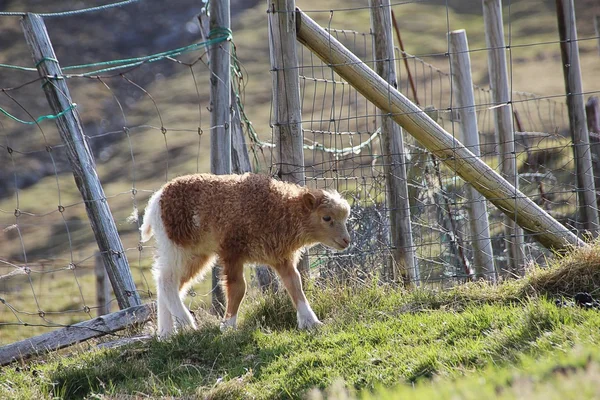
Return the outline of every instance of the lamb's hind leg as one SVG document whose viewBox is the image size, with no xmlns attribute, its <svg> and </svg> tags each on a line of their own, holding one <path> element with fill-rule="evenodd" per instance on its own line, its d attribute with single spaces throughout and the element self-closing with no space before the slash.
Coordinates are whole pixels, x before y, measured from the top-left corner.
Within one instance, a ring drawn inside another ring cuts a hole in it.
<svg viewBox="0 0 600 400">
<path fill-rule="evenodd" d="M 170 311 L 166 303 L 165 296 L 161 294 L 162 290 L 159 290 L 157 297 L 157 322 L 158 326 L 157 333 L 159 337 L 164 338 L 170 335 L 174 330 L 174 322 Z"/>
<path fill-rule="evenodd" d="M 181 277 L 180 282 L 179 291 L 180 289 L 180 296 L 184 297 L 189 286 L 196 280 L 201 279 L 210 266 L 214 263 L 215 257 L 214 255 L 197 254 L 191 257 L 187 263 L 184 273 Z"/>
<path fill-rule="evenodd" d="M 183 327 L 191 327 L 195 329 L 196 326 L 192 316 L 183 303 L 180 297 L 179 292 L 182 276 L 186 273 L 187 261 L 183 250 L 172 248 L 160 255 L 155 268 L 157 287 L 158 319 L 158 335 L 163 338 L 168 336 L 174 332 L 174 324 Z"/>
</svg>

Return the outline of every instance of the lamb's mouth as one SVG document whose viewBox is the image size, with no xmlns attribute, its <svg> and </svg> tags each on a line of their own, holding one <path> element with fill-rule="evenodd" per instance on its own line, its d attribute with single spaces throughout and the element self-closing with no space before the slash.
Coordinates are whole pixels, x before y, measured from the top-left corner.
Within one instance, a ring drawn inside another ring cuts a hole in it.
<svg viewBox="0 0 600 400">
<path fill-rule="evenodd" d="M 336 240 L 333 240 L 336 246 L 335 246 L 337 250 L 343 250 L 349 247 L 349 243 L 347 244 L 343 244 Z"/>
</svg>

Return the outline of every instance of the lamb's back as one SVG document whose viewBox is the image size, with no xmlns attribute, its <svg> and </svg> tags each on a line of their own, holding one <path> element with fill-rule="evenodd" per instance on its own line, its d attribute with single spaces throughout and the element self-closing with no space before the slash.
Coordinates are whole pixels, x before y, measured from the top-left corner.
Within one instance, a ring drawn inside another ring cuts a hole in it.
<svg viewBox="0 0 600 400">
<path fill-rule="evenodd" d="M 169 238 L 179 245 L 190 246 L 208 240 L 231 246 L 234 242 L 241 251 L 254 246 L 258 250 L 267 248 L 274 245 L 282 234 L 282 229 L 289 229 L 289 225 L 293 223 L 289 208 L 290 200 L 299 194 L 301 189 L 294 185 L 276 181 L 266 176 L 257 174 L 229 175 L 196 174 L 177 178 L 165 185 L 161 199 L 161 209 L 163 221 Z"/>
</svg>

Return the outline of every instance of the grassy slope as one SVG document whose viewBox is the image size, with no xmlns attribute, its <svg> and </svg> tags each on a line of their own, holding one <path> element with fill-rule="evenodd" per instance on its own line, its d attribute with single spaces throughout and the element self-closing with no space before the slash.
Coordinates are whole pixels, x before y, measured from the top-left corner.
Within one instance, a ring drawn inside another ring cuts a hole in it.
<svg viewBox="0 0 600 400">
<path fill-rule="evenodd" d="M 67 398 L 77 398 L 92 395 L 115 397 L 128 395 L 224 398 L 300 398 L 315 388 L 329 388 L 330 398 L 340 398 L 339 379 L 345 383 L 341 386 L 366 397 L 375 389 L 375 397 L 397 398 L 399 393 L 425 399 L 433 395 L 449 398 L 456 395 L 467 398 L 498 394 L 506 398 L 525 398 L 532 392 L 570 398 L 595 393 L 600 364 L 600 315 L 598 311 L 569 307 L 557 308 L 552 300 L 559 294 L 571 294 L 573 290 L 592 290 L 600 286 L 600 247 L 580 251 L 549 270 L 532 272 L 527 278 L 495 287 L 477 284 L 461 286 L 442 292 L 420 291 L 409 293 L 376 286 L 353 290 L 346 288 L 319 290 L 310 287 L 309 296 L 326 325 L 317 332 L 300 332 L 295 329 L 295 314 L 285 294 L 251 299 L 243 306 L 241 329 L 221 334 L 214 318 L 202 317 L 202 327 L 196 332 L 180 334 L 165 342 L 151 341 L 114 349 L 97 351 L 91 345 L 83 345 L 69 356 L 57 355 L 19 367 L 6 366 L 0 375 L 0 397 L 22 398 L 56 395 Z"/>
<path fill-rule="evenodd" d="M 31 284 L 22 277 L 10 278 L 10 287 L 20 287 L 19 292 L 9 291 L 1 293 L 13 306 L 34 315 L 20 317 L 29 323 L 39 323 L 38 307 L 33 300 L 31 285 L 40 299 L 42 309 L 47 312 L 81 309 L 84 304 L 93 305 L 92 255 L 95 250 L 95 243 L 71 175 L 67 173 L 59 177 L 61 203 L 67 206 L 65 216 L 69 224 L 73 248 L 69 247 L 64 221 L 56 211 L 59 195 L 55 177 L 50 176 L 19 193 L 19 209 L 38 214 L 53 213 L 43 217 L 21 217 L 20 224 L 29 263 L 34 268 L 45 262 L 48 268 L 64 269 L 72 257 L 77 264 L 81 275 L 82 295 L 69 270 L 34 277 Z M 130 192 L 134 178 L 138 190 L 137 203 L 141 208 L 152 190 L 157 188 L 165 180 L 167 155 L 163 136 L 155 130 L 137 130 L 132 133 L 132 147 L 125 138 L 111 149 L 115 151 L 106 161 L 98 160 L 98 170 L 115 216 L 139 287 L 143 290 L 154 290 L 148 268 L 152 250 L 137 251 L 138 236 L 135 225 L 124 221 L 134 208 Z M 472 49 L 485 47 L 481 22 L 476 12 L 464 13 L 451 9 L 447 15 L 443 6 L 419 2 L 399 5 L 395 9 L 401 28 L 407 51 L 420 55 L 443 70 L 447 70 L 447 60 L 443 57 L 426 57 L 432 53 L 444 53 L 446 49 L 445 35 L 449 25 L 450 29 L 466 28 Z M 245 11 L 234 23 L 234 33 L 239 56 L 247 70 L 249 78 L 245 100 L 247 112 L 264 138 L 269 136 L 270 77 L 268 63 L 265 4 L 260 3 L 256 8 Z M 549 95 L 560 94 L 564 91 L 557 45 L 541 45 L 513 49 L 514 62 L 513 81 L 515 89 Z M 197 127 L 198 101 L 187 68 L 181 67 L 181 72 L 145 87 L 156 99 L 166 126 L 193 129 Z M 513 2 L 512 36 L 515 45 L 556 40 L 556 24 L 548 1 Z M 170 154 L 168 176 L 207 169 L 208 161 L 207 151 L 208 137 L 204 137 L 201 150 L 197 149 L 198 140 L 196 134 L 171 131 L 167 135 L 170 149 L 180 151 Z M 77 81 L 72 91 L 85 121 L 98 123 L 100 99 L 110 99 L 110 94 L 99 82 Z M 594 40 L 581 41 L 585 90 L 599 90 L 597 76 L 600 71 Z M 45 327 L 22 327 L 7 307 L 0 307 L 0 320 L 14 322 L 18 325 L 1 328 L 0 345 L 47 331 Z M 350 11 L 335 11 L 331 26 L 368 32 L 369 15 L 366 9 Z M 147 97 L 130 107 L 127 117 L 129 125 L 149 123 L 158 126 L 158 119 L 152 103 Z M 0 233 L 0 258 L 8 258 L 22 264 L 20 239 L 14 230 Z M 12 214 L 17 202 L 13 196 L 0 201 L 2 228 L 16 222 Z M 481 51 L 472 53 L 475 79 L 480 83 L 485 83 L 486 68 L 485 53 Z M 1 61 L 26 65 L 30 62 L 26 49 L 19 52 L 5 54 Z M 51 316 L 52 322 L 69 323 L 88 318 L 86 313 L 74 313 Z M 297 2 L 305 10 L 336 8 L 335 3 L 306 0 Z M 592 35 L 584 13 L 580 13 L 581 38 Z M 28 139 L 31 145 L 43 152 L 40 133 L 34 132 Z M 207 133 L 208 114 L 205 110 L 207 92 L 202 92 L 203 127 Z M 308 13 L 324 25 L 328 24 L 329 12 Z M 20 171 L 27 161 L 26 156 L 18 156 L 15 167 Z M 364 6 L 365 2 L 357 0 L 345 3 L 348 8 Z M 10 165 L 6 153 L 1 153 L 0 164 Z M 206 74 L 198 76 L 201 88 L 205 88 Z M 51 121 L 41 124 L 47 132 L 53 129 Z M 17 62 L 12 55 L 24 55 L 25 62 Z M 15 21 L 13 28 L 19 38 L 18 25 Z M 135 168 L 132 162 L 130 152 L 135 154 Z M 544 77 L 539 77 L 539 70 L 545 70 Z M 119 82 L 107 81 L 112 86 Z"/>
</svg>

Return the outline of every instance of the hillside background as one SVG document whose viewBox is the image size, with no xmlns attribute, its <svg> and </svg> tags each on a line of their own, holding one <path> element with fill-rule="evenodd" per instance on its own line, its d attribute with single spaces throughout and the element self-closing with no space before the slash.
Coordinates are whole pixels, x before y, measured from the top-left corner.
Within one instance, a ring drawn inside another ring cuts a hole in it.
<svg viewBox="0 0 600 400">
<path fill-rule="evenodd" d="M 207 171 L 210 121 L 206 57 L 192 68 L 169 60 L 148 64 L 127 73 L 124 78 L 116 73 L 104 79 L 73 77 L 68 83 L 97 162 L 98 172 L 119 228 L 139 289 L 148 297 L 154 288 L 148 269 L 153 249 L 139 247 L 138 223 L 126 219 L 137 210 L 142 211 L 148 196 L 164 182 L 180 174 Z M 53 121 L 43 121 L 37 128 L 0 117 L 0 261 L 31 268 L 35 274 L 0 279 L 0 295 L 17 308 L 33 314 L 28 317 L 0 305 L 0 322 L 22 323 L 18 320 L 37 320 L 38 310 L 68 314 L 61 323 L 77 322 L 86 317 L 82 304 L 93 305 L 91 272 L 96 245 Z M 60 65 L 68 66 L 135 57 L 157 53 L 201 41 L 196 17 L 202 6 L 200 1 L 181 0 L 173 2 L 143 1 L 120 8 L 75 16 L 45 19 Z M 505 7 L 506 41 L 512 44 L 510 73 L 512 89 L 551 97 L 564 104 L 564 89 L 554 1 L 518 0 Z M 448 65 L 446 33 L 451 30 L 466 28 L 471 49 L 475 83 L 486 88 L 488 81 L 481 4 L 479 0 L 402 2 L 394 7 L 406 50 L 447 73 Z M 248 117 L 263 140 L 271 140 L 271 83 L 268 48 L 266 2 L 247 0 L 232 0 L 232 28 L 239 61 L 243 68 L 245 88 L 242 99 Z M 24 121 L 51 114 L 35 73 L 0 67 L 0 88 L 16 88 L 0 95 L 0 107 Z M 369 17 L 367 0 L 297 1 L 297 5 L 325 26 L 369 33 Z M 576 1 L 584 88 L 589 95 L 600 92 L 600 63 L 592 16 L 600 12 L 600 4 L 594 0 Z M 17 17 L 1 17 L 0 63 L 33 67 Z M 106 4 L 98 1 L 0 1 L 0 11 L 54 12 Z M 183 55 L 179 59 L 193 64 L 203 54 L 203 50 Z M 267 172 L 271 159 L 258 153 L 258 167 Z M 14 266 L 0 264 L 0 276 L 15 272 Z M 16 337 L 4 330 L 0 344 L 8 343 Z M 320 104 L 309 104 L 313 117 Z M 26 329 L 28 333 L 44 331 L 43 327 Z M 425 82 L 417 85 L 427 94 Z M 301 62 L 307 64 L 315 61 L 303 58 Z M 407 88 L 406 80 L 399 87 Z"/>
</svg>

